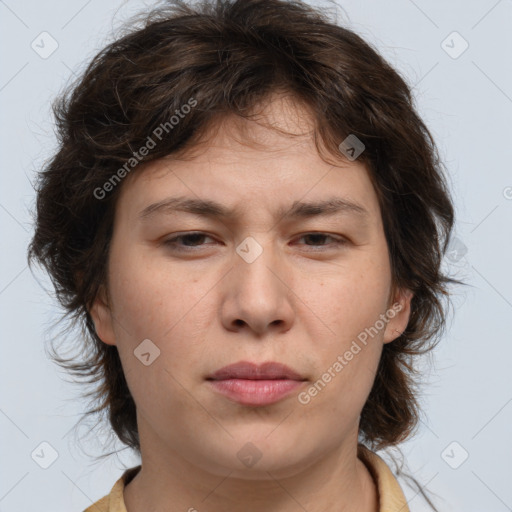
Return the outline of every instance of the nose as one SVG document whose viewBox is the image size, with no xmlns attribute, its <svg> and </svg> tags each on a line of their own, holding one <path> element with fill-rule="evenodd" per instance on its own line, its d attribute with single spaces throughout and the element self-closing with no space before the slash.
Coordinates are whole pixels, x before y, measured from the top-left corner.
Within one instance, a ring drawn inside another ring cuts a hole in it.
<svg viewBox="0 0 512 512">
<path fill-rule="evenodd" d="M 287 267 L 282 257 L 280 258 L 277 250 L 272 247 L 270 243 L 263 245 L 261 237 L 257 237 L 258 241 L 246 246 L 241 245 L 233 256 L 234 265 L 229 273 L 225 282 L 222 297 L 221 316 L 224 327 L 230 331 L 248 330 L 260 336 L 270 333 L 274 334 L 287 332 L 291 327 L 294 319 L 293 296 L 291 270 Z M 244 247 L 249 257 L 252 250 L 262 251 L 255 259 L 244 257 Z"/>
</svg>

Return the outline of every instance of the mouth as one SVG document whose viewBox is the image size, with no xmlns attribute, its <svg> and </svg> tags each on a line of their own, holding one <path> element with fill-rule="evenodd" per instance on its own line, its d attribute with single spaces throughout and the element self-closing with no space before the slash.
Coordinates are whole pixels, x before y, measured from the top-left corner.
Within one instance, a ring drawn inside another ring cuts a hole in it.
<svg viewBox="0 0 512 512">
<path fill-rule="evenodd" d="M 212 389 L 229 399 L 243 405 L 254 406 L 268 405 L 280 401 L 303 385 L 308 380 L 284 364 L 273 362 L 269 362 L 259 365 L 249 362 L 242 361 L 222 368 L 205 378 Z"/>
</svg>

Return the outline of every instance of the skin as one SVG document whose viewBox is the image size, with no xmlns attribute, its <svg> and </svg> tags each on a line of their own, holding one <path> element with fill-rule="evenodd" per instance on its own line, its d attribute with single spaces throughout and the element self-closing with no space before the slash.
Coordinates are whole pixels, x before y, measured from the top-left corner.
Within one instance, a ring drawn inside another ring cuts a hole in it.
<svg viewBox="0 0 512 512">
<path fill-rule="evenodd" d="M 153 162 L 124 180 L 116 208 L 113 237 L 110 251 L 107 291 L 98 296 L 90 312 L 102 341 L 117 346 L 129 387 L 136 403 L 143 469 L 123 491 L 128 512 L 175 510 L 267 512 L 378 511 L 377 485 L 357 454 L 358 419 L 372 386 L 384 343 L 390 343 L 406 328 L 410 312 L 411 292 L 393 289 L 389 256 L 377 198 L 364 164 L 341 157 L 329 164 L 318 155 L 311 134 L 313 123 L 307 110 L 285 95 L 267 102 L 257 123 L 229 117 L 217 125 L 211 138 L 186 159 L 169 158 Z M 285 363 L 307 379 L 298 390 L 277 403 L 265 406 L 244 406 L 215 392 L 205 379 L 212 371 L 241 360 L 259 363 L 269 361 Z M 362 332 L 399 301 L 401 309 L 308 404 L 299 403 L 297 394 L 315 383 Z M 170 196 L 211 199 L 230 207 L 241 207 L 233 219 L 208 218 L 181 212 L 171 214 L 160 211 L 141 219 L 141 210 Z M 274 216 L 278 207 L 289 208 L 293 201 L 320 200 L 335 195 L 358 203 L 368 211 L 365 219 L 351 213 L 291 220 Z M 264 252 L 251 264 L 240 257 L 235 248 L 249 235 L 257 241 Z M 160 349 L 160 356 L 146 367 L 133 353 L 143 339 L 149 339 Z M 262 457 L 251 467 L 245 467 L 236 454 L 248 441 L 255 445 Z M 204 232 L 205 238 L 180 239 L 171 246 L 165 240 L 194 231 Z M 292 139 L 266 127 L 264 123 L 302 135 Z M 312 231 L 330 236 L 308 238 Z M 345 244 L 335 244 L 338 236 Z"/>
</svg>

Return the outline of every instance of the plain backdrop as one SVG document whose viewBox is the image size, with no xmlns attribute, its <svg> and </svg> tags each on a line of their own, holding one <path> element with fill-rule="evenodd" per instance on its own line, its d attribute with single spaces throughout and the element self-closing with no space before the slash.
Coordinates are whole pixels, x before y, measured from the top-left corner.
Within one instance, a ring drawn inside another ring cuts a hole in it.
<svg viewBox="0 0 512 512">
<path fill-rule="evenodd" d="M 512 358 L 512 257 L 512 69 L 512 1 L 340 0 L 339 21 L 366 38 L 404 75 L 413 88 L 418 109 L 434 135 L 447 168 L 457 212 L 456 237 L 443 266 L 469 286 L 456 289 L 447 330 L 432 357 L 423 359 L 425 373 L 421 396 L 423 415 L 415 436 L 401 446 L 411 472 L 423 485 L 440 497 L 434 501 L 441 511 L 496 512 L 512 510 L 511 464 L 512 384 L 510 365 Z M 66 83 L 106 43 L 123 20 L 151 2 L 108 0 L 70 0 L 66 1 L 0 0 L 0 55 L 1 154 L 0 221 L 1 230 L 0 303 L 2 345 L 0 415 L 0 512 L 50 511 L 55 512 L 81 511 L 108 492 L 124 469 L 138 462 L 127 450 L 97 463 L 93 458 L 108 448 L 103 431 L 72 430 L 86 406 L 79 394 L 83 390 L 50 361 L 43 347 L 59 332 L 50 328 L 59 317 L 59 309 L 47 290 L 51 285 L 43 273 L 27 269 L 26 248 L 32 233 L 33 176 L 56 147 L 50 102 Z M 401 479 L 412 512 L 427 510 L 420 496 Z M 324 8 L 333 9 L 332 4 L 322 1 Z"/>
</svg>

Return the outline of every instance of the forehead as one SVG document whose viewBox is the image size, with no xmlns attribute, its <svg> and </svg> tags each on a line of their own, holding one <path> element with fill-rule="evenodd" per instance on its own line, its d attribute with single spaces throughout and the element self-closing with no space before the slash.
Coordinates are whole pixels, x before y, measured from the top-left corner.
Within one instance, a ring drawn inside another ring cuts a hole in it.
<svg viewBox="0 0 512 512">
<path fill-rule="evenodd" d="M 350 162 L 341 155 L 326 159 L 320 156 L 314 142 L 313 133 L 316 124 L 308 109 L 288 96 L 277 96 L 262 106 L 257 114 L 248 120 L 235 116 L 226 117 L 213 123 L 205 135 L 183 153 L 174 155 L 149 163 L 128 177 L 123 184 L 118 204 L 118 211 L 129 212 L 131 217 L 153 204 L 164 201 L 170 196 L 194 199 L 208 199 L 234 211 L 242 212 L 253 208 L 272 209 L 281 214 L 290 205 L 299 201 L 318 201 L 337 196 L 349 202 L 362 204 L 371 216 L 380 216 L 377 198 L 365 165 L 357 161 Z"/>
</svg>

